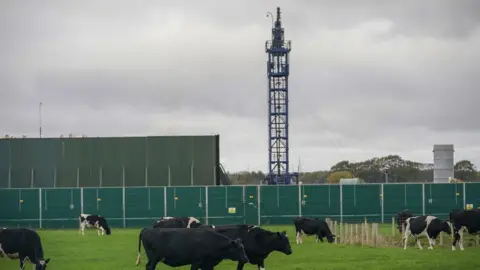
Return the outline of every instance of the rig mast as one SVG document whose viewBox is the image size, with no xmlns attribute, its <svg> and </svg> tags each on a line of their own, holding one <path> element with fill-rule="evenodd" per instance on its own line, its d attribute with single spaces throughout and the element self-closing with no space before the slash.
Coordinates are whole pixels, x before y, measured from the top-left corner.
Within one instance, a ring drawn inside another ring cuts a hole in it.
<svg viewBox="0 0 480 270">
<path fill-rule="evenodd" d="M 268 130 L 269 136 L 269 171 L 266 179 L 270 185 L 283 184 L 292 184 L 293 177 L 298 177 L 298 173 L 289 173 L 289 142 L 288 101 L 289 53 L 291 50 L 291 40 L 284 40 L 284 29 L 281 24 L 281 16 L 280 7 L 277 7 L 277 17 L 272 26 L 272 39 L 265 42 L 265 48 L 268 56 L 267 67 L 269 102 Z"/>
</svg>

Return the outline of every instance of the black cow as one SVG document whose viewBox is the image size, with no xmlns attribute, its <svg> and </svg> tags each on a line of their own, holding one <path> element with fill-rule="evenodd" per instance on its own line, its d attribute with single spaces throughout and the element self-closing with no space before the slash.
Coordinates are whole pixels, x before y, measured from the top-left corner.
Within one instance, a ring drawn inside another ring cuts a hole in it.
<svg viewBox="0 0 480 270">
<path fill-rule="evenodd" d="M 402 228 L 403 224 L 406 228 L 406 220 L 411 217 L 413 217 L 413 215 L 411 211 L 407 209 L 404 210 L 399 212 L 398 211 L 396 218 L 397 228 L 401 234 L 402 233 Z"/>
<path fill-rule="evenodd" d="M 153 224 L 153 228 L 197 228 L 201 226 L 201 224 L 199 220 L 193 217 L 164 217 L 159 220 L 154 222 Z"/>
<path fill-rule="evenodd" d="M 250 264 L 257 265 L 259 269 L 265 269 L 264 261 L 272 251 L 278 251 L 288 255 L 292 254 L 292 250 L 287 236 L 285 232 L 272 232 L 253 225 L 247 225 L 241 224 L 239 225 L 231 225 L 217 226 L 213 230 L 224 235 L 232 239 L 241 239 L 243 243 L 245 250 L 247 256 Z M 237 270 L 243 270 L 245 263 L 238 262 Z"/>
<path fill-rule="evenodd" d="M 420 242 L 418 237 L 422 234 L 425 234 L 428 240 L 429 244 L 428 249 L 433 249 L 433 247 L 436 243 L 437 236 L 442 232 L 449 234 L 451 234 L 451 225 L 449 221 L 445 221 L 441 220 L 434 216 L 419 216 L 415 217 L 409 217 L 406 221 L 405 233 L 403 238 L 404 242 L 404 249 L 406 249 L 409 235 L 412 235 L 416 241 L 419 248 L 423 249 Z"/>
<path fill-rule="evenodd" d="M 7 257 L 10 259 L 20 259 L 20 269 L 24 269 L 24 265 L 27 259 L 33 264 L 35 265 L 35 270 L 45 270 L 50 259 L 44 259 L 44 254 L 40 236 L 34 231 L 23 228 L 18 228 L 12 229 L 4 228 L 0 230 L 0 257 Z"/>
<path fill-rule="evenodd" d="M 160 261 L 171 267 L 175 267 L 191 265 L 191 270 L 213 270 L 215 266 L 225 259 L 247 263 L 249 259 L 245 253 L 244 247 L 240 239 L 233 240 L 223 235 L 216 232 L 212 229 L 198 228 L 166 228 L 162 229 L 150 228 L 143 228 L 139 235 L 137 265 L 141 264 L 140 254 L 142 242 L 148 259 L 146 266 L 146 270 L 154 270 Z"/>
<path fill-rule="evenodd" d="M 464 251 L 463 240 L 463 232 L 466 231 L 470 234 L 474 235 L 480 233 L 480 209 L 473 209 L 471 210 L 454 210 L 449 214 L 449 218 L 452 225 L 453 230 L 454 238 L 452 245 L 452 251 L 456 250 L 456 244 L 459 243 L 460 249 Z"/>
<path fill-rule="evenodd" d="M 320 220 L 317 218 L 296 217 L 293 220 L 296 232 L 296 240 L 297 244 L 303 243 L 302 234 L 311 235 L 316 235 L 316 242 L 321 241 L 322 243 L 325 236 L 329 243 L 333 243 L 336 237 L 334 234 L 332 234 L 328 225 L 324 220 Z"/>
<path fill-rule="evenodd" d="M 106 235 L 110 235 L 111 234 L 111 230 L 106 220 L 103 216 L 87 214 L 80 214 L 79 218 L 80 226 L 80 234 L 84 235 L 84 232 L 85 228 L 95 228 L 97 229 L 97 233 L 100 237 L 100 234 L 103 235 L 106 233 Z"/>
</svg>

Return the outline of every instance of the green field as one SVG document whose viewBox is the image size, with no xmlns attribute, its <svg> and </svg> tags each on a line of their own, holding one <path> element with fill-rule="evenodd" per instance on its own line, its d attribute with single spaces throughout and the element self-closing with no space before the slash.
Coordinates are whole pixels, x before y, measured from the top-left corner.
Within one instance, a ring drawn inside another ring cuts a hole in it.
<svg viewBox="0 0 480 270">
<path fill-rule="evenodd" d="M 449 246 L 450 240 L 446 238 L 445 247 L 427 251 L 424 241 L 424 250 L 419 250 L 415 247 L 410 247 L 406 250 L 399 248 L 382 248 L 362 247 L 350 245 L 321 243 L 316 244 L 313 236 L 305 239 L 302 245 L 296 245 L 292 226 L 269 226 L 265 228 L 276 231 L 286 230 L 291 242 L 293 254 L 288 256 L 275 252 L 266 260 L 266 269 L 272 270 L 317 269 L 354 269 L 358 267 L 364 269 L 480 269 L 480 260 L 477 259 L 480 249 L 468 246 L 464 252 L 458 251 L 452 252 Z M 85 230 L 85 236 L 80 236 L 77 230 L 39 230 L 46 256 L 51 258 L 48 270 L 122 270 L 145 269 L 145 254 L 142 247 L 142 265 L 135 267 L 139 229 L 112 229 L 112 235 L 99 237 L 93 229 Z M 20 269 L 18 260 L 14 261 L 0 259 L 0 270 Z M 224 261 L 215 269 L 236 269 L 236 264 L 230 261 Z M 390 226 L 383 226 L 381 230 L 385 233 L 391 232 Z M 173 269 L 160 263 L 157 269 Z M 245 269 L 251 270 L 258 269 L 249 264 Z M 189 267 L 183 267 L 175 269 L 189 269 Z M 29 266 L 24 269 L 31 269 Z"/>
</svg>

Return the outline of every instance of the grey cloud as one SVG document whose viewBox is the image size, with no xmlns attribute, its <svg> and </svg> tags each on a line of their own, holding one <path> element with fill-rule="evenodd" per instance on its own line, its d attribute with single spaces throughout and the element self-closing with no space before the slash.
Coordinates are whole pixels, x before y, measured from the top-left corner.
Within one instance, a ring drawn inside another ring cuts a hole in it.
<svg viewBox="0 0 480 270">
<path fill-rule="evenodd" d="M 267 11 L 274 12 L 278 4 L 282 9 L 287 39 L 293 39 L 290 82 L 291 140 L 292 156 L 304 156 L 306 169 L 326 168 L 338 158 L 347 159 L 398 151 L 423 160 L 431 160 L 431 144 L 452 142 L 462 147 L 479 147 L 474 137 L 479 134 L 480 124 L 475 117 L 478 112 L 479 59 L 480 33 L 479 1 L 353 1 L 251 1 L 234 3 L 229 1 L 144 1 L 134 4 L 130 1 L 91 1 L 69 2 L 59 0 L 36 2 L 1 1 L 0 6 L 0 133 L 36 134 L 38 127 L 38 101 L 44 101 L 44 129 L 50 134 L 82 133 L 103 135 L 152 134 L 168 132 L 197 133 L 219 132 L 222 136 L 222 154 L 233 169 L 244 169 L 246 163 L 253 169 L 265 169 L 267 125 L 267 94 L 265 42 L 270 36 L 270 22 L 265 16 Z M 363 24 L 381 20 L 392 23 L 392 29 L 376 32 Z M 409 153 L 409 148 L 424 149 L 423 154 Z M 324 150 L 330 157 L 317 157 Z M 208 114 L 203 121 L 198 117 Z"/>
</svg>

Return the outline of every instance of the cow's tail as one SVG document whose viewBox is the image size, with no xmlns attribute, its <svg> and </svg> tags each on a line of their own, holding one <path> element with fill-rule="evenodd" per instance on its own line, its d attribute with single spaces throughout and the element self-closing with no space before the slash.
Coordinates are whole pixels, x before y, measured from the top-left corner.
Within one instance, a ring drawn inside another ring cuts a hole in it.
<svg viewBox="0 0 480 270">
<path fill-rule="evenodd" d="M 141 262 L 141 252 L 142 238 L 143 228 L 139 234 L 138 243 L 138 251 L 137 256 L 136 263 L 137 267 Z"/>
</svg>

